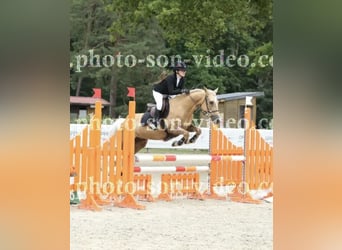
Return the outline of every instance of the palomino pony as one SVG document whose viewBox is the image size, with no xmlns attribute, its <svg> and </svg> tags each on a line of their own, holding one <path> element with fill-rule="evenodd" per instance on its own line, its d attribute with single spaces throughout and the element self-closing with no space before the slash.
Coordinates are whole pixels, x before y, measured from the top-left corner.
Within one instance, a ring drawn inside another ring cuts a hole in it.
<svg viewBox="0 0 342 250">
<path fill-rule="evenodd" d="M 180 135 L 184 135 L 181 139 L 172 143 L 172 146 L 179 146 L 183 144 L 194 143 L 201 133 L 201 129 L 193 124 L 193 114 L 199 107 L 206 117 L 210 117 L 212 121 L 218 124 L 219 120 L 218 103 L 216 95 L 217 89 L 211 90 L 205 88 L 203 89 L 192 89 L 189 94 L 181 94 L 169 100 L 170 110 L 168 116 L 162 120 L 164 120 L 164 125 L 162 129 L 160 125 L 157 130 L 153 130 L 147 126 L 142 126 L 141 123 L 142 113 L 136 114 L 135 119 L 136 123 L 135 134 L 135 153 L 136 153 L 146 146 L 149 139 L 156 140 L 162 140 L 166 141 Z M 195 134 L 189 140 L 189 132 L 195 132 Z"/>
</svg>

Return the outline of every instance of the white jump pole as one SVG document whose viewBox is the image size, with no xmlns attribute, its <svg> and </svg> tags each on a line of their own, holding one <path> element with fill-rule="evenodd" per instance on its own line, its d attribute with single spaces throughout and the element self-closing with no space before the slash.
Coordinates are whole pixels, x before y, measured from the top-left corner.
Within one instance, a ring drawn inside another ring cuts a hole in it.
<svg viewBox="0 0 342 250">
<path fill-rule="evenodd" d="M 155 167 L 145 167 L 135 166 L 134 168 L 134 172 L 137 173 L 164 173 L 183 172 L 188 172 L 186 173 L 195 172 L 209 172 L 209 167 L 207 166 L 175 166 Z"/>
<path fill-rule="evenodd" d="M 140 166 L 150 166 L 148 167 L 155 166 L 204 166 L 210 164 L 210 162 L 215 161 L 229 160 L 234 161 L 244 161 L 245 157 L 242 155 L 233 155 L 229 156 L 225 155 L 220 156 L 220 155 L 216 156 L 196 154 L 178 154 L 180 155 L 172 154 L 159 155 L 149 154 L 135 154 L 135 165 Z"/>
</svg>

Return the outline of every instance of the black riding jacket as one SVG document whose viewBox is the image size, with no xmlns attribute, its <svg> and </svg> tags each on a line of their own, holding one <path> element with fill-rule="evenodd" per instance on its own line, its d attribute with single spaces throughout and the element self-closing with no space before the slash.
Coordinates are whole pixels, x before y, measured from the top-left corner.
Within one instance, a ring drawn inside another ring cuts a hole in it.
<svg viewBox="0 0 342 250">
<path fill-rule="evenodd" d="M 163 80 L 159 83 L 154 85 L 154 86 L 153 90 L 158 92 L 164 95 L 174 95 L 181 94 L 184 87 L 185 78 L 181 78 L 179 82 L 178 87 L 176 87 L 177 79 L 177 77 L 175 73 L 168 76 Z"/>
</svg>

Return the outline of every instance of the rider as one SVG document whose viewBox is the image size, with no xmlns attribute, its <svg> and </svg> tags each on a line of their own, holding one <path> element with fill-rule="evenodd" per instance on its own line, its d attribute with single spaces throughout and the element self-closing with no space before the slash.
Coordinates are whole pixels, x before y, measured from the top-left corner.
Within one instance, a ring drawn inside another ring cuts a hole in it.
<svg viewBox="0 0 342 250">
<path fill-rule="evenodd" d="M 149 125 L 153 130 L 157 129 L 158 123 L 160 116 L 161 108 L 162 110 L 163 95 L 166 95 L 172 97 L 176 95 L 184 93 L 189 94 L 189 89 L 184 88 L 186 69 L 186 64 L 183 62 L 177 62 L 173 69 L 173 74 L 169 75 L 159 83 L 154 85 L 153 91 L 153 96 L 155 100 L 156 104 L 156 108 L 153 123 L 149 123 Z"/>
</svg>

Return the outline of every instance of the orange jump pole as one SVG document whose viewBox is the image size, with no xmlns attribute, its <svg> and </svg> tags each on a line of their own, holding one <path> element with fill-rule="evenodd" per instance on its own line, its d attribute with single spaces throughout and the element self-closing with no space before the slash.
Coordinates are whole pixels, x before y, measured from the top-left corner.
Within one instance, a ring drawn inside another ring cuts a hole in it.
<svg viewBox="0 0 342 250">
<path fill-rule="evenodd" d="M 240 184 L 235 188 L 234 193 L 229 195 L 230 200 L 232 201 L 244 203 L 249 203 L 260 204 L 261 202 L 262 201 L 253 199 L 249 193 L 249 185 L 246 179 L 246 162 L 250 163 L 250 157 L 247 153 L 250 148 L 254 146 L 255 145 L 251 145 L 251 138 L 250 134 L 251 130 L 256 128 L 252 128 L 252 124 L 251 119 L 250 110 L 246 105 L 245 107 L 245 117 L 244 138 L 244 153 L 245 159 L 242 163 L 242 180 Z"/>
<path fill-rule="evenodd" d="M 226 195 L 220 195 L 216 193 L 215 188 L 219 188 L 225 186 L 237 185 L 236 183 L 241 180 L 241 169 L 242 162 L 240 161 L 233 160 L 234 157 L 243 155 L 243 151 L 242 147 L 237 147 L 231 142 L 229 140 L 217 126 L 211 123 L 209 136 L 210 136 L 209 152 L 211 156 L 214 157 L 218 156 L 222 158 L 222 161 L 218 161 L 212 160 L 210 163 L 209 188 L 204 194 L 206 198 L 224 200 L 226 200 Z"/>
<path fill-rule="evenodd" d="M 98 187 L 97 191 L 93 194 L 94 196 L 95 201 L 100 205 L 106 205 L 111 203 L 111 201 L 102 199 L 100 196 L 101 194 L 101 189 L 102 185 L 101 178 L 101 174 L 103 171 L 103 159 L 102 161 L 103 153 L 103 147 L 101 144 L 101 135 L 102 113 L 102 105 L 101 101 L 96 101 L 95 104 L 95 110 L 91 125 L 91 137 L 90 145 L 95 147 L 95 155 L 94 178 L 94 184 Z"/>
<path fill-rule="evenodd" d="M 87 183 L 86 188 L 86 199 L 82 200 L 78 208 L 96 211 L 101 211 L 102 209 L 96 201 L 94 195 L 96 191 L 95 189 L 94 191 L 94 178 L 95 160 L 95 156 L 96 152 L 94 147 L 90 147 L 88 150 L 87 155 L 88 161 L 87 168 L 89 183 Z"/>
<path fill-rule="evenodd" d="M 129 101 L 129 112 L 125 122 L 124 123 L 124 129 L 122 146 L 123 150 L 123 156 L 122 177 L 123 199 L 113 204 L 119 207 L 139 209 L 145 209 L 145 206 L 137 203 L 134 197 L 135 189 L 136 189 L 134 181 L 134 166 L 135 160 L 134 156 L 135 156 L 134 152 L 135 144 L 135 109 L 136 105 L 135 101 Z"/>
<path fill-rule="evenodd" d="M 100 101 L 96 101 L 95 106 L 95 113 L 90 122 L 89 135 L 89 147 L 87 150 L 83 150 L 83 156 L 86 160 L 86 168 L 84 167 L 87 171 L 86 176 L 86 199 L 81 201 L 79 208 L 84 209 L 88 209 L 98 211 L 103 210 L 99 205 L 104 205 L 110 202 L 100 199 L 100 189 L 101 183 L 100 178 L 102 149 L 101 144 L 101 113 L 102 105 Z M 85 148 L 88 145 L 83 144 Z"/>
<path fill-rule="evenodd" d="M 214 190 L 214 187 L 217 186 L 218 167 L 219 163 L 211 161 L 210 165 L 209 179 L 209 190 L 207 190 L 203 193 L 203 197 L 205 198 L 214 199 L 224 200 L 227 198 L 218 195 Z M 222 151 L 222 139 L 219 135 L 217 126 L 211 123 L 210 128 L 209 135 L 210 139 L 209 149 L 210 155 L 220 154 L 224 153 Z"/>
</svg>

